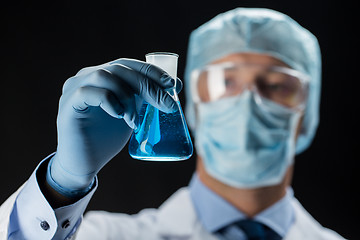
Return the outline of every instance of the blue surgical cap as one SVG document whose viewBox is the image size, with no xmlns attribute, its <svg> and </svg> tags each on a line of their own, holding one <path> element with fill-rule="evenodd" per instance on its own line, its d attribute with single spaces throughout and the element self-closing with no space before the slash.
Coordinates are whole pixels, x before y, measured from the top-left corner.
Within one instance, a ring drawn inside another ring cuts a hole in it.
<svg viewBox="0 0 360 240">
<path fill-rule="evenodd" d="M 282 61 L 294 69 L 306 74 L 310 77 L 309 92 L 308 99 L 301 128 L 301 131 L 296 144 L 296 154 L 304 151 L 311 143 L 316 131 L 319 120 L 319 110 L 321 79 L 321 55 L 319 45 L 315 36 L 292 19 L 286 15 L 270 9 L 248 8 L 238 8 L 221 14 L 194 30 L 190 36 L 187 58 L 187 63 L 185 71 L 186 116 L 190 129 L 194 129 L 196 119 L 190 84 L 191 74 L 193 70 L 200 68 L 218 59 L 234 53 L 258 53 L 272 56 Z"/>
</svg>

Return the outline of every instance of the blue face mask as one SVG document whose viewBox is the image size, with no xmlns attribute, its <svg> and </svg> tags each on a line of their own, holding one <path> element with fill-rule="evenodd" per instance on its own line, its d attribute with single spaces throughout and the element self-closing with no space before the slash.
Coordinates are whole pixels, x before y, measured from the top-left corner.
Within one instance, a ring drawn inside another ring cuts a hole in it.
<svg viewBox="0 0 360 240">
<path fill-rule="evenodd" d="M 255 100 L 253 92 L 247 91 L 240 95 L 229 98 L 222 99 L 215 102 L 197 104 L 198 118 L 196 132 L 196 145 L 198 153 L 202 158 L 207 172 L 215 178 L 224 183 L 234 187 L 243 188 L 253 188 L 279 184 L 283 178 L 288 167 L 293 161 L 295 153 L 295 136 L 297 127 L 301 114 L 285 108 L 272 102 L 261 99 L 261 104 Z"/>
</svg>

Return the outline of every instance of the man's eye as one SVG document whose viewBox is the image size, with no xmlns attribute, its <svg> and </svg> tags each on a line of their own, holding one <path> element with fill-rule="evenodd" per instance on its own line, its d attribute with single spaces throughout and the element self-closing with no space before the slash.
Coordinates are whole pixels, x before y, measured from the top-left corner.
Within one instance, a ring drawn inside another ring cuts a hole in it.
<svg viewBox="0 0 360 240">
<path fill-rule="evenodd" d="M 231 78 L 226 78 L 224 82 L 226 87 L 229 88 L 235 86 L 235 80 L 234 80 Z"/>
<path fill-rule="evenodd" d="M 285 87 L 280 84 L 268 84 L 266 87 L 268 90 L 273 92 L 282 91 L 284 88 Z"/>
</svg>

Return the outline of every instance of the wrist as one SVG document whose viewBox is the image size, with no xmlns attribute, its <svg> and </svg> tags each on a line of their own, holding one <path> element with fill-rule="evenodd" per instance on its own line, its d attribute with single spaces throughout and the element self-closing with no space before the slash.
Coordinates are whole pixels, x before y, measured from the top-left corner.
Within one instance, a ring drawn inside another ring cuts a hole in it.
<svg viewBox="0 0 360 240">
<path fill-rule="evenodd" d="M 76 198 L 81 197 L 87 194 L 92 188 L 95 180 L 95 176 L 91 175 L 80 176 L 76 176 L 70 173 L 64 169 L 59 161 L 55 159 L 56 155 L 49 161 L 47 168 L 46 179 L 47 184 L 60 194 L 68 198 Z"/>
</svg>

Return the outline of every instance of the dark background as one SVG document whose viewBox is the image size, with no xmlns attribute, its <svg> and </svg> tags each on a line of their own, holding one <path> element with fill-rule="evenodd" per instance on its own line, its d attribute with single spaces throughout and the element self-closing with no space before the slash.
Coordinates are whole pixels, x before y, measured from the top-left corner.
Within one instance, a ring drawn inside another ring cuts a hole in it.
<svg viewBox="0 0 360 240">
<path fill-rule="evenodd" d="M 144 59 L 144 54 L 155 51 L 168 51 L 179 53 L 179 77 L 183 78 L 189 32 L 219 13 L 237 7 L 267 7 L 286 13 L 318 37 L 323 54 L 323 78 L 320 127 L 312 145 L 307 151 L 297 157 L 293 185 L 296 196 L 307 210 L 323 225 L 337 231 L 346 238 L 360 239 L 355 223 L 359 223 L 359 192 L 356 161 L 360 159 L 354 149 L 360 145 L 355 141 L 359 133 L 354 115 L 359 111 L 357 67 L 354 29 L 358 28 L 354 21 L 356 14 L 351 11 L 353 5 L 344 1 L 290 1 L 286 0 L 270 1 L 217 1 L 201 0 L 157 1 L 124 0 L 111 2 L 105 1 L 92 2 L 88 1 L 49 1 L 45 4 L 13 1 L 1 6 L 1 128 L 2 135 L 0 177 L 0 202 L 2 202 L 28 178 L 40 160 L 56 150 L 56 121 L 58 102 L 63 82 L 83 67 L 100 64 L 121 57 Z M 128 213 L 135 213 L 144 208 L 157 207 L 177 189 L 188 184 L 195 166 L 196 154 L 188 161 L 166 163 L 146 162 L 130 159 L 126 148 L 99 173 L 100 185 L 88 208 Z M 185 102 L 183 91 L 180 96 L 184 107 Z"/>
</svg>

